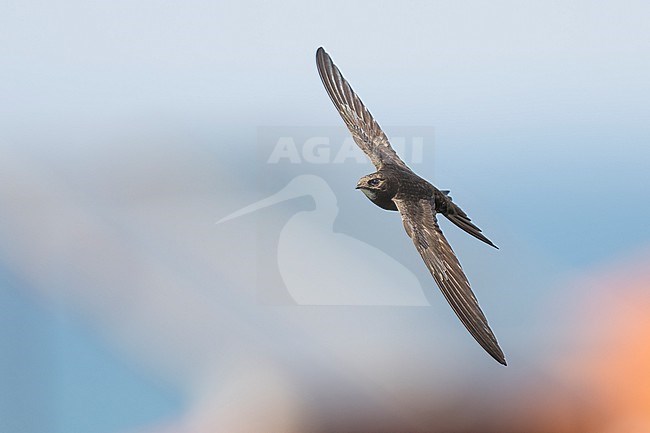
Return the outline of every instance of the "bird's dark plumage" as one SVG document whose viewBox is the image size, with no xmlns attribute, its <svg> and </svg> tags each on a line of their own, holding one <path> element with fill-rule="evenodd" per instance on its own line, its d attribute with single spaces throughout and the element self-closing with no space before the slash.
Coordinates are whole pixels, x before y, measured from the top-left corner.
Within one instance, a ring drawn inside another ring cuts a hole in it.
<svg viewBox="0 0 650 433">
<path fill-rule="evenodd" d="M 378 171 L 360 179 L 357 186 L 374 204 L 388 210 L 399 210 L 404 226 L 434 279 L 457 316 L 475 339 L 495 360 L 506 366 L 505 358 L 491 330 L 457 258 L 438 225 L 436 214 L 441 213 L 461 229 L 491 246 L 496 247 L 452 200 L 448 191 L 441 191 L 417 175 L 403 162 L 392 148 L 387 137 L 323 48 L 319 48 L 316 55 L 318 71 L 327 92 L 351 133 L 354 140 L 370 159 Z"/>
</svg>

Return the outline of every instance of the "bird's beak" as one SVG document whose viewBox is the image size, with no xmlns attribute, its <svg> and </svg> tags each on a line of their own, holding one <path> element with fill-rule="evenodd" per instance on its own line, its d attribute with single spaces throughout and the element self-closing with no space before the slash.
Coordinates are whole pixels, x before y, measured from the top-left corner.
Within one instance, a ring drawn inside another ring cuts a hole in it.
<svg viewBox="0 0 650 433">
<path fill-rule="evenodd" d="M 356 186 L 355 189 L 361 189 L 362 187 L 362 185 L 360 181 Z"/>
<path fill-rule="evenodd" d="M 304 195 L 305 194 L 292 188 L 286 187 L 284 189 L 266 198 L 245 207 L 231 214 L 224 217 L 216 222 L 219 224 L 229 220 L 237 218 L 250 213 L 273 205 L 290 199 Z"/>
<path fill-rule="evenodd" d="M 216 222 L 219 224 L 285 201 L 304 196 L 309 196 L 313 198 L 317 206 L 331 206 L 336 208 L 336 197 L 330 186 L 323 178 L 313 175 L 299 175 L 292 179 L 283 189 L 276 193 L 255 203 L 254 203 L 224 217 Z"/>
</svg>

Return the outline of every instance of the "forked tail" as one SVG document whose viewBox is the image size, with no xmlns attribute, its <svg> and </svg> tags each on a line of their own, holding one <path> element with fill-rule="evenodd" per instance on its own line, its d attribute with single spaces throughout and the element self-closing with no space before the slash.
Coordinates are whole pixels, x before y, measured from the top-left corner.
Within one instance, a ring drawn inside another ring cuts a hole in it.
<svg viewBox="0 0 650 433">
<path fill-rule="evenodd" d="M 484 235 L 482 234 L 482 230 L 476 226 L 462 209 L 454 203 L 449 195 L 449 190 L 440 191 L 445 195 L 446 203 L 445 209 L 440 212 L 450 221 L 469 234 L 491 246 L 498 249 L 498 247 Z"/>
</svg>

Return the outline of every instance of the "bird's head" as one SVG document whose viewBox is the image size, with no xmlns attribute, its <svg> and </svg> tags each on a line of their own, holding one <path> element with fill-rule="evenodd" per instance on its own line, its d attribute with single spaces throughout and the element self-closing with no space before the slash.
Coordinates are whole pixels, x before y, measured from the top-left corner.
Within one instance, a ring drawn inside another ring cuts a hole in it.
<svg viewBox="0 0 650 433">
<path fill-rule="evenodd" d="M 388 190 L 388 182 L 387 178 L 380 173 L 376 172 L 365 176 L 360 179 L 357 184 L 356 189 L 360 189 L 367 196 L 372 199 L 378 195 Z"/>
</svg>

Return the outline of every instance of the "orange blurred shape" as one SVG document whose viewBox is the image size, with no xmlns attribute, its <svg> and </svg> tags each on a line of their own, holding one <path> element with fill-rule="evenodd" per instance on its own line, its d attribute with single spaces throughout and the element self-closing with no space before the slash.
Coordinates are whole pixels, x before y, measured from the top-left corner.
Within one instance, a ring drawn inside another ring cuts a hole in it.
<svg viewBox="0 0 650 433">
<path fill-rule="evenodd" d="M 588 277 L 580 286 L 578 297 L 571 304 L 575 318 L 574 329 L 570 331 L 571 347 L 567 357 L 559 362 L 557 371 L 562 379 L 581 391 L 598 417 L 602 417 L 604 424 L 599 433 L 650 433 L 650 259 L 646 253 L 643 258 L 598 275 Z"/>
</svg>

